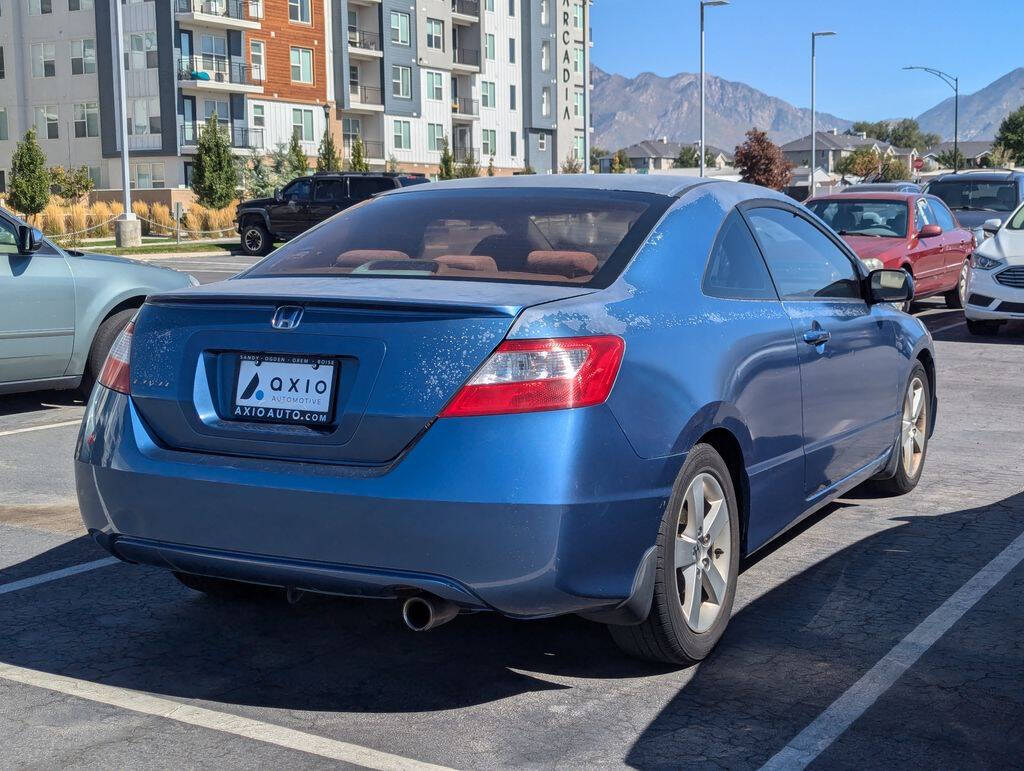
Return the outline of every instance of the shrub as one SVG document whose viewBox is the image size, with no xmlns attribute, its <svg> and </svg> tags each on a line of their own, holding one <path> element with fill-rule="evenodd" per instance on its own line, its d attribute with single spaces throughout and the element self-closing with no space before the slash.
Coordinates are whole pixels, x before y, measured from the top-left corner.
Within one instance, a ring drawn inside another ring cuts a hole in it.
<svg viewBox="0 0 1024 771">
<path fill-rule="evenodd" d="M 109 203 L 104 201 L 97 201 L 90 206 L 89 226 L 97 228 L 89 232 L 88 236 L 94 238 L 110 235 L 112 231 L 112 223 L 107 222 L 115 216 Z"/>
<path fill-rule="evenodd" d="M 49 202 L 42 211 L 41 229 L 48 235 L 55 236 L 63 235 L 66 231 L 65 209 L 59 204 L 55 202 Z"/>
<path fill-rule="evenodd" d="M 82 204 L 72 204 L 69 209 L 70 230 L 78 234 L 79 239 L 87 237 L 91 234 L 81 232 L 89 228 L 89 211 L 88 207 Z"/>
<path fill-rule="evenodd" d="M 175 231 L 174 220 L 169 207 L 163 204 L 155 203 L 150 210 L 150 216 L 155 224 L 152 227 L 156 235 L 173 235 Z"/>
<path fill-rule="evenodd" d="M 151 227 L 150 223 L 151 217 L 149 204 L 146 201 L 136 200 L 132 202 L 132 211 L 141 221 L 141 229 L 143 235 L 151 235 Z"/>
</svg>

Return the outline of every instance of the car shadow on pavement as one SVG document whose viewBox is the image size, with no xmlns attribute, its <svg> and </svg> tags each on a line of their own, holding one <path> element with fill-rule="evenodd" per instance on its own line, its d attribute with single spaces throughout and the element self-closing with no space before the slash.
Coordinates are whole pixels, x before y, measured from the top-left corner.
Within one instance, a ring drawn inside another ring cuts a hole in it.
<svg viewBox="0 0 1024 771">
<path fill-rule="evenodd" d="M 596 681 L 664 675 L 688 680 L 633 744 L 625 760 L 636 767 L 716 763 L 730 767 L 757 766 L 778 749 L 1024 529 L 1024 493 L 990 505 L 933 516 L 893 518 L 890 527 L 838 551 L 759 596 L 736 612 L 719 647 L 705 662 L 686 673 L 631 660 L 619 653 L 602 627 L 574 617 L 519 623 L 489 614 L 466 615 L 434 631 L 418 635 L 402 628 L 397 603 L 314 597 L 294 605 L 273 601 L 225 601 L 206 598 L 179 585 L 169 573 L 146 567 L 114 565 L 0 596 L 0 662 L 157 694 L 247 707 L 339 713 L 399 713 L 450 710 L 493 702 L 524 693 L 575 688 L 558 677 Z M 89 538 L 82 537 L 0 572 L 0 583 L 102 556 Z M 1024 717 L 989 701 L 984 728 L 966 716 L 962 726 L 935 726 L 935 730 L 976 730 L 979 742 L 1016 729 L 1006 722 Z M 744 580 L 771 583 L 772 570 L 786 572 L 784 554 L 761 564 Z M 994 658 L 986 640 L 977 640 L 978 650 L 965 653 L 992 668 L 1013 669 L 1013 662 Z"/>
<path fill-rule="evenodd" d="M 966 327 L 962 325 L 952 329 L 947 329 L 933 334 L 934 339 L 939 342 L 979 343 L 988 344 L 1024 345 L 1024 321 L 1009 321 L 1002 325 L 996 334 L 974 335 L 967 332 Z"/>
<path fill-rule="evenodd" d="M 58 410 L 62 407 L 77 406 L 83 406 L 84 402 L 77 390 L 62 390 L 60 391 L 46 391 L 7 395 L 0 396 L 0 417 L 9 416 L 25 413 L 42 413 L 48 411 Z"/>
</svg>

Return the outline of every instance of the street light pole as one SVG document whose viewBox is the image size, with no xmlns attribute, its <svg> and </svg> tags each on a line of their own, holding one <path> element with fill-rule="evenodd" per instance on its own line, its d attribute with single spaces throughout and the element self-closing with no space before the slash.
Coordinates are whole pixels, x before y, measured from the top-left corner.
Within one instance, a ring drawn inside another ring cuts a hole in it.
<svg viewBox="0 0 1024 771">
<path fill-rule="evenodd" d="M 921 70 L 929 73 L 941 79 L 954 90 L 954 157 L 953 172 L 957 174 L 959 162 L 958 141 L 958 106 L 959 98 L 958 77 L 932 68 L 921 66 L 904 66 L 903 70 Z"/>
<path fill-rule="evenodd" d="M 124 63 L 124 54 L 123 15 L 121 2 L 113 2 L 116 22 L 115 59 L 114 63 L 118 74 L 120 117 L 119 135 L 121 146 L 122 183 L 124 212 L 115 223 L 115 242 L 117 246 L 141 246 L 141 223 L 136 218 L 131 206 L 130 173 L 128 162 L 128 148 L 126 83 Z"/>
<path fill-rule="evenodd" d="M 700 102 L 700 112 L 699 173 L 700 177 L 705 177 L 705 7 L 710 6 L 721 6 L 729 4 L 728 0 L 700 0 L 700 21 L 699 25 L 700 33 L 699 47 L 700 51 L 700 74 L 699 78 Z"/>
<path fill-rule="evenodd" d="M 837 34 L 832 31 L 811 32 L 811 153 L 809 167 L 809 197 L 813 197 L 816 191 L 816 179 L 815 175 L 816 165 L 816 107 L 815 103 L 816 95 L 816 37 L 833 36 Z"/>
</svg>

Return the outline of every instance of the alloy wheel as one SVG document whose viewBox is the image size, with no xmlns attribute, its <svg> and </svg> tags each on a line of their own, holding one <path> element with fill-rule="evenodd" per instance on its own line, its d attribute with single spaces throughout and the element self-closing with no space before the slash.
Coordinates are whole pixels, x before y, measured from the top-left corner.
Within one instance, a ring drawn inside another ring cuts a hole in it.
<svg viewBox="0 0 1024 771">
<path fill-rule="evenodd" d="M 914 377 L 908 387 L 903 406 L 901 442 L 902 442 L 902 461 L 904 473 L 912 480 L 917 474 L 923 460 L 927 438 L 927 406 L 925 402 L 925 387 L 920 377 Z"/>
<path fill-rule="evenodd" d="M 691 482 L 686 492 L 679 514 L 675 544 L 675 566 L 678 594 L 684 619 L 691 630 L 698 633 L 706 632 L 716 620 L 727 595 L 731 544 L 731 525 L 727 499 L 719 481 L 711 473 L 699 473 Z"/>
<path fill-rule="evenodd" d="M 258 253 L 263 248 L 263 236 L 261 231 L 257 228 L 248 228 L 245 233 L 245 243 L 246 249 L 254 253 Z"/>
<path fill-rule="evenodd" d="M 963 266 L 960 275 L 958 290 L 959 295 L 962 306 L 966 304 L 967 286 L 970 261 L 966 261 Z"/>
</svg>

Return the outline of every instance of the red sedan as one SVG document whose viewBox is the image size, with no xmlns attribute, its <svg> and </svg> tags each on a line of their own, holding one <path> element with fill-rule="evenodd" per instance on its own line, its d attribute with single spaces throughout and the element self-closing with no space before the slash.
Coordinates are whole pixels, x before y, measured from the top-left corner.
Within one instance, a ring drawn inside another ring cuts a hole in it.
<svg viewBox="0 0 1024 771">
<path fill-rule="evenodd" d="M 937 197 L 915 193 L 880 192 L 876 193 L 839 193 L 810 199 L 806 205 L 838 233 L 860 258 L 876 268 L 902 268 L 914 277 L 915 299 L 942 294 L 949 308 L 963 308 L 969 260 L 975 246 L 973 233 L 961 227 L 948 207 Z"/>
</svg>

